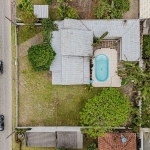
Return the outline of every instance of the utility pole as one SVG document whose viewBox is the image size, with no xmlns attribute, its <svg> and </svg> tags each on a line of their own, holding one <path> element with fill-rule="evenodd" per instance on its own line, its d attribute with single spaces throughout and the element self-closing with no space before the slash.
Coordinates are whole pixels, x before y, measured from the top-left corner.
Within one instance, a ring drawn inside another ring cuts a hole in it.
<svg viewBox="0 0 150 150">
<path fill-rule="evenodd" d="M 9 20 L 14 26 L 17 26 L 17 24 L 7 17 L 5 15 L 5 18 Z"/>
<path fill-rule="evenodd" d="M 15 130 L 7 137 L 6 138 L 6 139 L 16 132 L 16 130 Z"/>
</svg>

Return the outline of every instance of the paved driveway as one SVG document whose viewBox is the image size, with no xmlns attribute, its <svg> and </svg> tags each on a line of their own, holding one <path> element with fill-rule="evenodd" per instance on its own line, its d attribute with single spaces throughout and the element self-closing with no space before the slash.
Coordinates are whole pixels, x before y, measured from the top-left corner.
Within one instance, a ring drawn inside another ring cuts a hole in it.
<svg viewBox="0 0 150 150">
<path fill-rule="evenodd" d="M 10 22 L 4 17 L 6 16 L 10 18 L 10 0 L 0 0 L 0 60 L 2 60 L 4 65 L 3 67 L 4 72 L 3 75 L 0 75 L 0 114 L 3 114 L 5 117 L 5 130 L 1 132 L 0 133 L 0 150 L 11 150 L 12 148 L 11 143 L 12 145 L 11 138 L 11 137 L 7 139 L 6 138 L 12 131 L 12 111 L 11 86 L 11 27 Z"/>
</svg>

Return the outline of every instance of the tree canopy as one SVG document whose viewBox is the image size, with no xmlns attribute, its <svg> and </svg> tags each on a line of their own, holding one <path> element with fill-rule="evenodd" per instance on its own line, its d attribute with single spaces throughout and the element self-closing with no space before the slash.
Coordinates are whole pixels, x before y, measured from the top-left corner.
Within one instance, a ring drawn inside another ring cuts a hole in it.
<svg viewBox="0 0 150 150">
<path fill-rule="evenodd" d="M 28 58 L 32 65 L 32 67 L 35 71 L 48 70 L 49 70 L 51 64 L 54 59 L 55 55 L 56 55 L 51 46 L 52 45 L 46 44 L 38 44 L 40 45 L 35 45 L 30 47 L 28 51 Z"/>
<path fill-rule="evenodd" d="M 131 110 L 130 103 L 128 99 L 124 94 L 124 96 L 119 92 L 117 88 L 104 88 L 102 92 L 90 99 L 89 98 L 85 105 L 85 106 L 80 114 L 80 121 L 83 127 L 84 126 L 90 126 L 86 128 L 83 128 L 83 132 L 88 134 L 92 137 L 103 136 L 105 132 L 110 132 L 112 131 L 112 127 L 118 127 L 126 123 L 126 122 L 129 117 Z"/>
</svg>

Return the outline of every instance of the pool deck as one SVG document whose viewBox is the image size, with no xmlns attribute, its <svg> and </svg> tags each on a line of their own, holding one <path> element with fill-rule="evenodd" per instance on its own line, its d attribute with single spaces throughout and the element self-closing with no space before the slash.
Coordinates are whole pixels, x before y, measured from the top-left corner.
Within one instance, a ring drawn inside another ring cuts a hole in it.
<svg viewBox="0 0 150 150">
<path fill-rule="evenodd" d="M 118 64 L 117 51 L 115 49 L 105 48 L 101 48 L 103 49 L 98 49 L 94 52 L 94 56 L 92 62 L 93 62 L 92 75 L 92 79 L 93 81 L 92 86 L 95 87 L 120 87 L 121 85 L 121 78 L 118 76 L 117 71 L 117 62 Z M 95 66 L 94 68 L 95 63 L 94 65 L 95 61 L 94 60 L 97 55 L 99 55 L 100 54 L 105 54 L 109 59 L 109 76 L 107 80 L 103 82 L 100 82 L 96 79 L 95 74 L 95 68 L 94 70 Z"/>
</svg>

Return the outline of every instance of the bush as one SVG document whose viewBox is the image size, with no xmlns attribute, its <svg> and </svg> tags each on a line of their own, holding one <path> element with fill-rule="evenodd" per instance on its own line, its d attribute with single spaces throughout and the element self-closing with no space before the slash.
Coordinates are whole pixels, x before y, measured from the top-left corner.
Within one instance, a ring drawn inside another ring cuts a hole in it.
<svg viewBox="0 0 150 150">
<path fill-rule="evenodd" d="M 106 132 L 110 132 L 112 131 L 112 127 L 118 127 L 126 123 L 126 122 L 129 117 L 130 113 L 132 109 L 131 108 L 130 103 L 127 97 L 126 96 L 122 96 L 120 92 L 119 92 L 117 88 L 104 88 L 102 92 L 92 98 L 87 101 L 83 110 L 80 114 L 80 121 L 82 126 L 89 126 L 89 128 L 83 128 L 83 132 L 88 134 L 92 137 L 96 138 L 98 136 L 103 136 Z"/>
<path fill-rule="evenodd" d="M 122 13 L 126 12 L 128 11 L 130 7 L 130 3 L 129 0 L 115 0 L 113 1 L 114 7 L 112 7 L 112 3 L 111 5 L 110 1 L 106 1 L 108 0 L 104 1 L 99 1 L 96 7 L 94 7 L 94 15 L 99 19 L 107 19 L 114 18 L 118 19 L 122 18 Z"/>
<path fill-rule="evenodd" d="M 51 4 L 53 0 L 45 0 L 47 4 Z"/>
<path fill-rule="evenodd" d="M 94 7 L 94 15 L 99 19 L 110 19 L 112 9 L 110 5 L 106 2 L 100 2 L 99 1 L 98 6 Z"/>
<path fill-rule="evenodd" d="M 54 24 L 54 22 L 49 18 L 44 19 L 42 20 L 42 24 L 43 30 L 49 30 L 50 32 L 53 31 L 57 30 L 58 28 L 56 24 Z"/>
<path fill-rule="evenodd" d="M 94 36 L 93 41 L 93 42 L 92 46 L 94 47 L 98 46 L 99 43 L 107 36 L 109 32 L 107 30 L 102 36 L 98 38 Z"/>
<path fill-rule="evenodd" d="M 33 8 L 32 3 L 31 5 L 32 0 L 22 0 L 22 2 L 23 3 L 19 4 L 19 7 L 22 11 L 33 12 Z"/>
<path fill-rule="evenodd" d="M 35 16 L 33 12 L 28 13 L 24 11 L 23 12 L 22 10 L 21 15 L 20 17 L 22 21 L 26 24 L 30 25 L 37 22 L 38 20 L 36 16 Z"/>
<path fill-rule="evenodd" d="M 62 19 L 67 18 L 78 19 L 79 17 L 77 10 L 71 7 L 66 5 L 67 4 L 61 3 L 58 7 L 58 11 L 61 18 Z"/>
<path fill-rule="evenodd" d="M 122 10 L 120 11 L 125 12 L 129 11 L 130 7 L 130 1 L 128 0 L 113 0 L 114 2 L 114 8 L 117 10 Z"/>
<path fill-rule="evenodd" d="M 54 31 L 58 29 L 57 25 L 53 23 L 53 21 L 49 18 L 45 19 L 42 20 L 43 33 L 42 31 L 43 35 L 43 40 L 45 43 L 49 43 L 52 37 L 52 34 L 50 32 Z"/>
<path fill-rule="evenodd" d="M 40 45 L 31 46 L 28 51 L 28 58 L 32 65 L 32 68 L 36 71 L 49 70 L 51 64 L 54 59 L 54 58 L 56 54 L 53 50 L 51 46 L 48 44 L 38 44 Z"/>
<path fill-rule="evenodd" d="M 142 57 L 145 59 L 150 58 L 150 35 L 144 35 L 143 38 L 143 50 Z"/>
<path fill-rule="evenodd" d="M 97 148 L 95 143 L 90 144 L 87 148 L 87 150 L 98 150 L 98 148 Z"/>
</svg>

